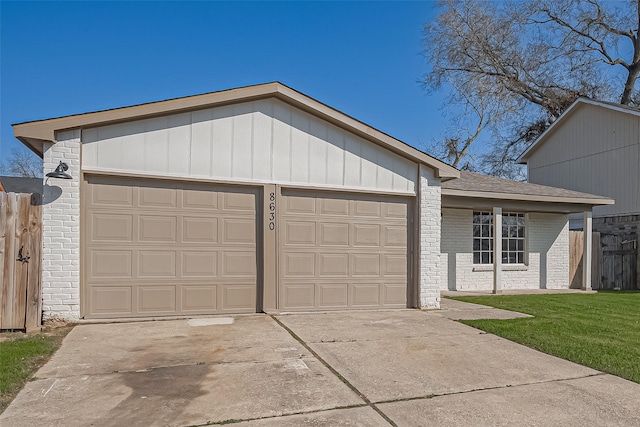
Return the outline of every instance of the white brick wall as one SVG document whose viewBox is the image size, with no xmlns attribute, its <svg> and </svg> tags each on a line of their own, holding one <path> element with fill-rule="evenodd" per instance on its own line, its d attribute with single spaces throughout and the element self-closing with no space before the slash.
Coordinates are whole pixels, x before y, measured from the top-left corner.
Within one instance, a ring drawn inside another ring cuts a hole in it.
<svg viewBox="0 0 640 427">
<path fill-rule="evenodd" d="M 530 213 L 527 217 L 528 252 L 529 261 L 527 266 L 515 266 L 503 265 L 502 278 L 502 289 L 563 289 L 569 287 L 569 239 L 568 216 L 563 214 Z M 474 267 L 472 249 L 472 210 L 454 209 L 443 209 L 442 228 L 441 290 L 491 290 L 493 286 L 493 278 L 492 265 Z"/>
<path fill-rule="evenodd" d="M 43 207 L 43 272 L 42 280 L 43 314 L 44 318 L 60 318 L 68 320 L 78 319 L 80 315 L 80 282 L 79 278 L 80 240 L 79 233 L 80 201 L 79 196 L 80 174 L 80 130 L 60 132 L 56 135 L 58 142 L 45 144 L 43 166 L 45 174 L 54 170 L 62 160 L 69 166 L 68 173 L 72 176 L 72 180 L 50 178 L 44 188 Z"/>
<path fill-rule="evenodd" d="M 434 170 L 421 164 L 420 169 L 420 192 L 419 196 L 420 210 L 419 224 L 420 228 L 420 267 L 419 271 L 420 295 L 420 308 L 440 308 L 440 254 L 441 222 L 441 194 L 440 179 L 435 177 Z"/>
</svg>

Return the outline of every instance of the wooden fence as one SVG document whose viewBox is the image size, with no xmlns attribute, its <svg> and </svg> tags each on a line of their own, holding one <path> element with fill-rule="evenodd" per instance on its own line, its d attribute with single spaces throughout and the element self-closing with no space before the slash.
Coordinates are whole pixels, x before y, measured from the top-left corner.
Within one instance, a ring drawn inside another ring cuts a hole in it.
<svg viewBox="0 0 640 427">
<path fill-rule="evenodd" d="M 570 289 L 582 289 L 583 277 L 583 261 L 584 235 L 583 231 L 570 231 Z M 594 232 L 592 235 L 592 267 L 591 271 L 592 281 L 592 289 L 599 289 L 601 273 L 601 256 L 600 233 Z"/>
<path fill-rule="evenodd" d="M 0 330 L 35 330 L 41 326 L 41 275 L 42 217 L 41 196 L 37 194 L 0 193 L 0 262 Z"/>
<path fill-rule="evenodd" d="M 593 232 L 592 259 L 592 289 L 608 290 L 612 289 L 631 290 L 640 288 L 640 253 L 638 247 L 638 234 L 626 231 L 613 234 L 597 232 Z M 570 231 L 570 280 L 571 288 L 580 289 L 582 285 L 582 269 L 583 231 Z"/>
</svg>

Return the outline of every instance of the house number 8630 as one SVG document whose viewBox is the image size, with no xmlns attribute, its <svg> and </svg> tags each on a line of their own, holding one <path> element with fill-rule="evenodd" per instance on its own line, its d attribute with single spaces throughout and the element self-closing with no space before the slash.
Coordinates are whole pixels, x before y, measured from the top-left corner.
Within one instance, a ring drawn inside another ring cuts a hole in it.
<svg viewBox="0 0 640 427">
<path fill-rule="evenodd" d="M 275 200 L 275 193 L 271 192 L 269 195 L 269 212 L 268 217 L 269 215 L 268 227 L 271 231 L 275 230 L 275 211 L 276 207 Z"/>
</svg>

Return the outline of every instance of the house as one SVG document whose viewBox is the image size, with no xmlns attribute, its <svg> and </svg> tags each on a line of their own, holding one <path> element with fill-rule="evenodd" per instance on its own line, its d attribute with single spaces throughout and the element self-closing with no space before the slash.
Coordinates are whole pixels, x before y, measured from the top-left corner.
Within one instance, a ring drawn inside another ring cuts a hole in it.
<svg viewBox="0 0 640 427">
<path fill-rule="evenodd" d="M 15 137 L 43 157 L 45 174 L 65 162 L 72 180 L 50 179 L 43 193 L 43 308 L 45 317 L 101 319 L 279 311 L 339 310 L 413 307 L 438 308 L 441 289 L 468 288 L 473 281 L 477 289 L 568 287 L 568 213 L 590 211 L 594 206 L 613 202 L 607 198 L 507 181 L 493 181 L 468 175 L 329 106 L 277 82 L 133 106 L 13 125 Z M 494 237 L 493 228 L 506 233 L 504 238 Z M 509 270 L 517 270 L 517 283 Z M 457 272 L 471 276 L 458 279 Z M 468 183 L 458 188 L 454 182 Z"/>
<path fill-rule="evenodd" d="M 604 282 L 602 286 L 610 285 L 625 288 L 636 288 L 640 283 L 640 252 L 638 248 L 638 230 L 640 226 L 640 110 L 623 105 L 591 100 L 586 98 L 579 98 L 521 155 L 519 162 L 527 165 L 529 182 L 565 188 L 577 191 L 601 195 L 615 199 L 615 204 L 593 207 L 593 230 L 601 233 L 604 254 L 603 265 Z M 583 218 L 571 216 L 570 221 L 572 229 L 583 229 Z M 611 252 L 611 260 L 607 259 L 607 252 Z M 607 280 L 607 274 L 615 277 Z M 623 265 L 628 273 L 623 274 Z"/>
<path fill-rule="evenodd" d="M 41 194 L 43 193 L 43 180 L 40 178 L 23 177 L 9 176 L 0 176 L 0 191 L 10 193 L 18 193 Z"/>
</svg>

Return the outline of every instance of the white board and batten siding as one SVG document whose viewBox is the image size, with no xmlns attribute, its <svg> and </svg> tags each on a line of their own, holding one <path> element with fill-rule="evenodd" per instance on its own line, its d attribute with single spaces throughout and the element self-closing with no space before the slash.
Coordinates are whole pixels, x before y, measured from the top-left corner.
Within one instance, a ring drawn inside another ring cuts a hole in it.
<svg viewBox="0 0 640 427">
<path fill-rule="evenodd" d="M 276 99 L 261 100 L 87 129 L 82 131 L 82 167 L 84 171 L 144 174 L 175 178 L 193 178 L 254 183 L 276 183 L 303 186 L 389 192 L 401 194 L 416 194 L 417 164 L 371 142 Z"/>
<path fill-rule="evenodd" d="M 619 215 L 640 212 L 640 116 L 591 105 L 583 105 L 560 126 L 549 135 L 544 143 L 531 154 L 528 160 L 529 182 L 566 188 L 582 192 L 600 195 L 615 199 L 615 205 L 594 207 L 594 216 Z"/>
</svg>

